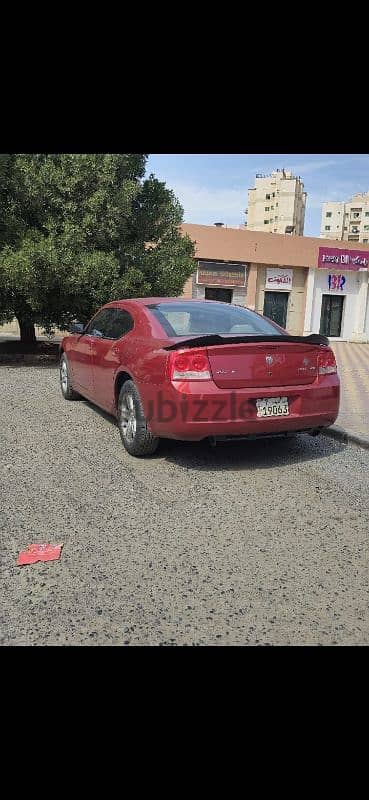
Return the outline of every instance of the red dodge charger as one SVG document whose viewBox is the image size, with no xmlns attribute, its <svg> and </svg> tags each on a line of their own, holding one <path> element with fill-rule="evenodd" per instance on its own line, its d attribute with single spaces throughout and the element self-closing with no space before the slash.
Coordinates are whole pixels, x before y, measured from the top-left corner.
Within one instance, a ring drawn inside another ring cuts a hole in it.
<svg viewBox="0 0 369 800">
<path fill-rule="evenodd" d="M 61 391 L 65 399 L 72 400 L 83 397 L 117 417 L 123 445 L 132 456 L 144 456 L 154 453 L 161 437 L 195 441 L 209 438 L 214 442 L 219 439 L 288 435 L 298 432 L 318 433 L 335 422 L 339 408 L 340 384 L 334 355 L 326 338 L 320 335 L 292 336 L 273 322 L 246 308 L 219 302 L 176 298 L 146 298 L 114 301 L 101 308 L 87 325 L 72 323 L 71 332 L 61 343 L 60 366 Z"/>
</svg>

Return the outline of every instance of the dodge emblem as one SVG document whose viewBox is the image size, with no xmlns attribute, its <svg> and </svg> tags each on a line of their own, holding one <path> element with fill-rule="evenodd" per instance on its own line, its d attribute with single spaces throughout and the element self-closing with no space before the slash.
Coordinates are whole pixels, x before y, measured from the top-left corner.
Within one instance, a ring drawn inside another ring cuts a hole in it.
<svg viewBox="0 0 369 800">
<path fill-rule="evenodd" d="M 266 358 L 266 362 L 268 365 L 272 365 L 274 361 L 273 357 L 271 355 L 267 355 Z"/>
</svg>

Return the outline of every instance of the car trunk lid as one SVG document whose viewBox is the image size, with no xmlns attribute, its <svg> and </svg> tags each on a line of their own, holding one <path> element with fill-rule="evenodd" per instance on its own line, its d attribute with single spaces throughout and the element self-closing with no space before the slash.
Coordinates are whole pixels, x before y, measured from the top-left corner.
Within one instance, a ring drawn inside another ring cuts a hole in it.
<svg viewBox="0 0 369 800">
<path fill-rule="evenodd" d="M 268 342 L 230 343 L 220 345 L 208 346 L 207 351 L 214 382 L 220 388 L 242 388 L 284 386 L 311 384 L 316 380 L 318 373 L 318 355 L 322 349 L 320 345 L 311 344 L 307 342 L 289 341 L 277 342 L 272 340 Z"/>
</svg>

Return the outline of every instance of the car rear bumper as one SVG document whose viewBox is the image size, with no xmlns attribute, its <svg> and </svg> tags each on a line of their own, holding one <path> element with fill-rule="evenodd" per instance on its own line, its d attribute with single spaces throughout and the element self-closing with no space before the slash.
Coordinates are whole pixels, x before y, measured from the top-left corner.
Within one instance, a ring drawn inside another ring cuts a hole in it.
<svg viewBox="0 0 369 800">
<path fill-rule="evenodd" d="M 313 430 L 330 426 L 335 422 L 339 411 L 340 385 L 338 376 L 334 374 L 322 377 L 309 385 L 275 387 L 271 388 L 228 390 L 220 389 L 211 382 L 187 382 L 163 385 L 153 396 L 151 386 L 150 398 L 141 394 L 150 431 L 159 437 L 196 441 L 209 437 L 228 437 L 274 435 L 297 431 Z M 256 399 L 287 396 L 289 403 L 289 416 L 257 418 Z"/>
</svg>

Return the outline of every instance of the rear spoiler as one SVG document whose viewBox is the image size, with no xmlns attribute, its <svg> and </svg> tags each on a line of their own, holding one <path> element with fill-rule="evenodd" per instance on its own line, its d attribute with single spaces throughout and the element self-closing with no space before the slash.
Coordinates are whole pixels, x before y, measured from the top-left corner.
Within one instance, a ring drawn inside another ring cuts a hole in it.
<svg viewBox="0 0 369 800">
<path fill-rule="evenodd" d="M 329 345 L 329 339 L 319 334 L 311 334 L 307 336 L 294 336 L 286 334 L 276 335 L 254 335 L 232 336 L 223 336 L 216 334 L 205 335 L 189 338 L 165 347 L 163 349 L 168 351 L 180 349 L 184 347 L 203 347 L 215 345 L 224 345 L 242 343 L 256 343 L 263 342 L 276 344 L 284 342 L 290 343 L 313 344 L 311 345 L 325 346 Z"/>
</svg>

